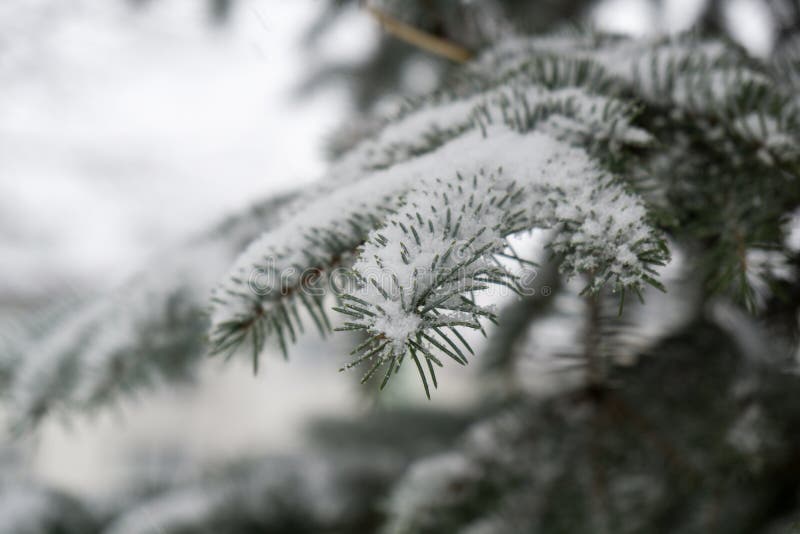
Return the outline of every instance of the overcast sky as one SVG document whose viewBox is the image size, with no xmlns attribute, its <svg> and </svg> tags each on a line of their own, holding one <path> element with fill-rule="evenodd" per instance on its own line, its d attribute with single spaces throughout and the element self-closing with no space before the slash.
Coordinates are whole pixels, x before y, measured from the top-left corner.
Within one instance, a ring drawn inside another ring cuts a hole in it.
<svg viewBox="0 0 800 534">
<path fill-rule="evenodd" d="M 208 26 L 204 1 L 190 0 L 155 1 L 134 12 L 128 2 L 84 0 L 4 0 L 0 5 L 0 210 L 1 293 L 32 295 L 62 284 L 98 290 L 122 279 L 156 250 L 269 193 L 305 184 L 318 176 L 322 168 L 321 139 L 347 112 L 345 95 L 331 91 L 299 103 L 290 99 L 290 91 L 313 59 L 299 49 L 299 38 L 321 5 L 313 0 L 245 0 L 227 27 Z M 369 46 L 376 30 L 357 16 L 327 53 L 359 54 Z"/>
</svg>

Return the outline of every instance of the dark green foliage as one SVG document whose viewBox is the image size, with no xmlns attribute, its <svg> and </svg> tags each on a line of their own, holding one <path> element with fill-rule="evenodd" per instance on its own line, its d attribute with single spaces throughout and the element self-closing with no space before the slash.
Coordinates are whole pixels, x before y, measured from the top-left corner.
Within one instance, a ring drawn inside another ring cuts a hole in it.
<svg viewBox="0 0 800 534">
<path fill-rule="evenodd" d="M 420 495 L 417 507 L 395 501 L 395 508 L 413 516 L 396 516 L 390 532 L 452 532 L 471 524 L 479 532 L 594 532 L 639 533 L 676 532 L 757 534 L 797 512 L 800 487 L 800 406 L 793 398 L 800 380 L 775 364 L 743 354 L 734 339 L 712 323 L 701 322 L 661 344 L 650 357 L 633 367 L 614 371 L 607 386 L 563 394 L 541 402 L 525 403 L 477 426 L 463 446 L 451 454 L 463 457 L 466 468 L 452 474 L 451 494 Z M 428 464 L 431 487 L 448 487 L 448 482 L 437 479 L 435 458 Z M 403 482 L 394 499 L 405 496 Z"/>
</svg>

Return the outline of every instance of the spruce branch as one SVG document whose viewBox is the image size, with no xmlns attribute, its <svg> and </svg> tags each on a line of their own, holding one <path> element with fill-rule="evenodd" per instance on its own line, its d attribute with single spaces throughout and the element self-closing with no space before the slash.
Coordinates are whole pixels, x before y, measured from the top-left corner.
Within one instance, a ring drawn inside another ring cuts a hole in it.
<svg viewBox="0 0 800 534">
<path fill-rule="evenodd" d="M 211 340 L 215 352 L 231 352 L 249 342 L 255 363 L 268 337 L 277 338 L 283 354 L 302 326 L 298 313 L 291 313 L 299 303 L 294 288 L 304 292 L 303 284 L 286 286 L 278 281 L 286 271 L 325 273 L 367 240 L 367 234 L 391 216 L 405 193 L 423 184 L 425 178 L 449 171 L 473 177 L 489 169 L 514 169 L 524 189 L 539 188 L 538 196 L 555 195 L 551 203 L 567 202 L 573 192 L 586 201 L 605 203 L 628 197 L 592 159 L 574 145 L 620 147 L 646 145 L 650 140 L 646 133 L 632 125 L 634 110 L 622 101 L 584 89 L 579 83 L 597 79 L 590 68 L 576 62 L 564 70 L 566 76 L 543 78 L 549 71 L 540 64 L 521 72 L 505 85 L 493 84 L 465 99 L 440 94 L 385 119 L 385 126 L 373 139 L 367 140 L 337 161 L 330 173 L 333 184 L 324 186 L 290 219 L 252 244 L 215 293 Z M 538 222 L 519 223 L 515 231 L 556 224 L 559 218 L 546 203 L 537 204 Z M 619 213 L 631 216 L 616 223 L 609 220 L 607 231 L 619 232 L 642 215 L 641 207 L 623 208 Z M 253 272 L 266 272 L 273 278 L 259 294 L 247 286 Z M 502 273 L 490 272 L 475 285 L 508 283 Z M 566 253 L 574 247 L 587 248 L 576 241 L 555 243 L 556 253 Z M 313 316 L 323 314 L 321 294 L 307 310 Z M 427 339 L 421 338 L 414 349 L 424 355 L 430 352 Z M 568 234 L 573 236 L 581 229 L 567 220 Z M 581 192 L 586 180 L 602 184 Z M 628 284 L 611 273 L 607 274 L 612 283 Z M 585 253 L 599 258 L 604 253 L 596 248 Z M 340 328 L 357 331 L 351 320 Z M 570 179 L 568 192 L 558 179 Z M 584 268 L 573 262 L 569 267 L 577 272 Z M 636 255 L 649 246 L 646 238 Z M 580 221 L 586 216 L 573 213 L 573 219 Z M 611 260 L 596 260 L 609 268 Z M 527 152 L 532 150 L 539 153 L 532 159 Z M 459 161 L 454 167 L 441 163 Z M 623 253 L 620 262 L 631 260 Z"/>
<path fill-rule="evenodd" d="M 259 230 L 276 223 L 293 204 L 296 194 L 288 194 L 265 200 L 200 233 L 192 239 L 158 255 L 153 264 L 109 295 L 83 302 L 65 302 L 38 313 L 31 334 L 12 343 L 13 352 L 21 355 L 11 374 L 11 382 L 5 393 L 8 397 L 10 421 L 16 430 L 33 429 L 45 418 L 57 415 L 68 417 L 76 413 L 100 409 L 156 384 L 191 380 L 196 367 L 208 350 L 203 337 L 208 326 L 207 295 L 215 281 L 244 243 L 252 240 Z"/>
<path fill-rule="evenodd" d="M 360 282 L 360 289 L 349 296 L 350 301 L 337 311 L 350 316 L 343 329 L 365 331 L 371 340 L 355 351 L 357 364 L 369 361 L 373 366 L 363 378 L 368 381 L 383 364 L 388 367 L 383 386 L 409 353 L 423 355 L 428 363 L 440 364 L 438 353 L 464 365 L 467 357 L 441 328 L 481 328 L 482 319 L 495 320 L 495 313 L 478 305 L 468 296 L 497 285 L 517 290 L 519 281 L 507 269 L 493 261 L 493 256 L 507 247 L 506 236 L 535 227 L 560 227 L 551 247 L 564 257 L 561 268 L 567 273 L 596 272 L 586 290 L 594 293 L 607 283 L 618 289 L 639 289 L 646 283 L 658 284 L 651 275 L 652 266 L 664 264 L 667 253 L 658 237 L 644 226 L 642 208 L 607 177 L 595 174 L 585 153 L 564 147 L 545 134 L 532 133 L 517 138 L 520 148 L 530 143 L 537 148 L 538 163 L 530 173 L 531 156 L 514 160 L 511 139 L 505 141 L 507 154 L 495 174 L 475 173 L 470 180 L 459 173 L 452 179 L 422 185 L 410 193 L 398 211 L 380 228 L 372 233 L 353 269 Z M 420 376 L 427 383 L 421 367 Z"/>
<path fill-rule="evenodd" d="M 367 364 L 366 378 L 379 376 L 384 387 L 406 359 L 413 362 L 427 391 L 438 384 L 435 369 L 449 359 L 464 365 L 473 353 L 459 330 L 479 329 L 499 315 L 479 304 L 482 292 L 499 287 L 515 288 L 519 281 L 497 259 L 511 255 L 505 238 L 532 229 L 553 229 L 550 247 L 565 278 L 590 274 L 584 294 L 640 292 L 649 286 L 663 289 L 659 267 L 669 259 L 665 234 L 695 252 L 711 283 L 704 289 L 750 296 L 754 313 L 771 298 L 769 279 L 792 279 L 793 273 L 778 275 L 788 256 L 781 222 L 800 205 L 800 106 L 794 84 L 727 43 L 692 36 L 639 40 L 582 31 L 507 39 L 469 61 L 432 94 L 413 98 L 375 119 L 365 135 L 334 161 L 325 180 L 280 210 L 276 221 L 262 213 L 239 231 L 220 230 L 212 246 L 177 250 L 175 259 L 155 266 L 152 276 L 132 283 L 136 297 L 122 296 L 103 306 L 77 315 L 58 335 L 46 337 L 32 352 L 46 357 L 10 358 L 11 396 L 18 396 L 20 412 L 33 419 L 55 410 L 111 401 L 118 390 L 133 389 L 161 377 L 185 376 L 197 350 L 197 300 L 207 283 L 175 283 L 174 273 L 194 273 L 191 257 L 202 252 L 221 262 L 245 241 L 252 241 L 219 284 L 211 300 L 211 351 L 228 355 L 249 348 L 255 369 L 267 343 L 275 343 L 285 355 L 310 320 L 323 336 L 333 328 L 328 305 L 335 299 L 339 328 L 366 333 L 367 339 L 354 353 L 356 362 Z M 341 274 L 352 276 L 361 286 L 333 292 L 328 286 Z M 487 201 L 466 219 L 469 194 Z M 134 341 L 119 339 L 103 324 L 115 324 Z M 187 353 L 186 365 L 169 366 L 175 352 Z M 453 253 L 468 243 L 472 254 L 456 262 Z M 156 312 L 150 304 L 150 285 L 158 287 Z M 388 275 L 373 282 L 367 266 Z"/>
</svg>

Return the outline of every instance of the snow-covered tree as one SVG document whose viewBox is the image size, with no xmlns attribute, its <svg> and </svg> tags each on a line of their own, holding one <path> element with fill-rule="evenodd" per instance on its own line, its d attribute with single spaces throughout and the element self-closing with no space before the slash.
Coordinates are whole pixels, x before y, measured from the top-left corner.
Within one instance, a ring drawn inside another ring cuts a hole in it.
<svg viewBox="0 0 800 534">
<path fill-rule="evenodd" d="M 307 330 L 346 338 L 354 344 L 342 370 L 363 369 L 362 379 L 389 389 L 400 370 L 410 367 L 433 406 L 444 366 L 477 362 L 482 402 L 455 414 L 413 409 L 389 410 L 354 421 L 320 421 L 310 431 L 321 452 L 312 458 L 262 459 L 167 487 L 104 515 L 108 533 L 145 533 L 155 519 L 165 532 L 528 532 L 786 532 L 800 515 L 800 406 L 795 399 L 800 311 L 800 96 L 800 63 L 787 44 L 771 58 L 755 58 L 712 25 L 678 35 L 632 39 L 583 26 L 547 31 L 521 15 L 541 9 L 528 2 L 466 2 L 450 11 L 439 2 L 369 2 L 365 7 L 415 54 L 441 54 L 441 87 L 380 106 L 362 92 L 361 109 L 377 108 L 332 137 L 330 170 L 317 184 L 281 198 L 268 199 L 179 247 L 115 294 L 72 313 L 55 312 L 7 342 L 0 373 L 15 429 L 32 430 L 44 417 L 102 409 L 128 391 L 187 377 L 205 353 L 250 358 L 257 373 L 260 359 L 275 346 L 289 359 L 293 343 Z M 560 21 L 584 5 L 566 1 L 546 17 Z M 452 15 L 434 21 L 430 12 Z"/>
</svg>

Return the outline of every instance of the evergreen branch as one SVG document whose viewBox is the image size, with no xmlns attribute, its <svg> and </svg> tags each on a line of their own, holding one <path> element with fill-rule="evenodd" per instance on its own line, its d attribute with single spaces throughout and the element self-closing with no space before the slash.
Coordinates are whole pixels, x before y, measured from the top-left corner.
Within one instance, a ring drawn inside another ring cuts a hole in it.
<svg viewBox="0 0 800 534">
<path fill-rule="evenodd" d="M 534 143 L 541 159 L 533 178 L 530 173 L 531 160 L 514 161 L 511 140 L 507 140 L 502 170 L 493 175 L 475 173 L 470 181 L 458 172 L 454 179 L 421 184 L 407 196 L 402 207 L 379 229 L 374 231 L 353 268 L 362 284 L 349 301 L 339 311 L 351 317 L 375 339 L 392 341 L 370 355 L 376 366 L 393 362 L 411 348 L 430 357 L 434 348 L 462 364 L 467 362 L 463 354 L 449 350 L 456 344 L 444 334 L 445 345 L 433 338 L 440 326 L 451 322 L 479 329 L 481 317 L 494 318 L 465 295 L 494 286 L 518 287 L 516 277 L 491 258 L 506 248 L 505 237 L 524 228 L 562 226 L 552 248 L 565 256 L 564 271 L 596 273 L 590 288 L 593 293 L 610 280 L 614 288 L 637 288 L 646 283 L 658 284 L 649 274 L 648 265 L 663 264 L 667 256 L 662 243 L 642 222 L 645 216 L 641 206 L 605 176 L 591 172 L 591 162 L 578 150 L 565 148 L 546 135 L 530 133 L 516 141 Z M 593 206 L 587 212 L 582 206 Z"/>
<path fill-rule="evenodd" d="M 368 232 L 379 225 L 394 209 L 399 199 L 423 177 L 438 174 L 442 161 L 465 160 L 456 170 L 474 174 L 488 168 L 510 165 L 520 168 L 521 176 L 529 175 L 532 162 L 526 162 L 523 153 L 510 153 L 508 162 L 496 159 L 505 148 L 506 138 L 515 131 L 522 134 L 538 129 L 576 144 L 592 144 L 599 140 L 613 138 L 616 145 L 643 142 L 647 135 L 630 125 L 630 107 L 610 98 L 585 93 L 581 88 L 547 89 L 534 84 L 526 88 L 521 78 L 518 88 L 496 87 L 465 102 L 439 101 L 402 115 L 396 124 L 389 124 L 376 139 L 354 149 L 352 154 L 339 161 L 332 172 L 335 181 L 345 170 L 360 167 L 366 175 L 345 185 L 337 183 L 338 189 L 318 193 L 319 200 L 312 200 L 280 228 L 263 236 L 241 256 L 228 279 L 216 290 L 211 341 L 216 353 L 234 350 L 248 339 L 253 345 L 253 354 L 260 353 L 267 338 L 249 335 L 259 320 L 272 325 L 265 333 L 277 333 L 283 353 L 287 345 L 282 334 L 294 324 L 286 316 L 282 302 L 296 290 L 305 291 L 304 284 L 268 282 L 260 296 L 246 285 L 254 272 L 266 273 L 267 277 L 280 278 L 289 270 L 320 273 L 335 267 L 342 255 L 348 255 L 366 240 Z M 377 165 L 376 154 L 392 154 L 386 162 Z M 615 125 L 615 134 L 601 133 L 608 123 Z M 434 124 L 436 135 L 426 135 L 426 124 Z M 569 117 L 568 125 L 555 121 L 556 116 Z M 415 139 L 416 146 L 405 145 L 401 139 Z M 527 225 L 518 221 L 515 230 L 525 229 Z M 577 79 L 571 76 L 563 82 L 572 83 Z M 585 161 L 585 155 L 578 154 L 578 161 Z M 360 158 L 373 163 L 355 163 Z M 515 215 L 524 220 L 523 210 Z"/>
<path fill-rule="evenodd" d="M 204 336 L 207 326 L 206 295 L 241 243 L 252 239 L 259 230 L 276 223 L 292 205 L 297 195 L 291 194 L 270 199 L 228 219 L 159 257 L 154 266 L 136 276 L 109 296 L 73 306 L 58 324 L 16 347 L 24 356 L 15 367 L 8 390 L 11 424 L 22 431 L 34 427 L 43 419 L 56 413 L 67 416 L 75 412 L 101 408 L 137 390 L 165 381 L 189 380 L 206 351 Z M 40 315 L 45 318 L 52 314 L 44 310 Z"/>
</svg>

